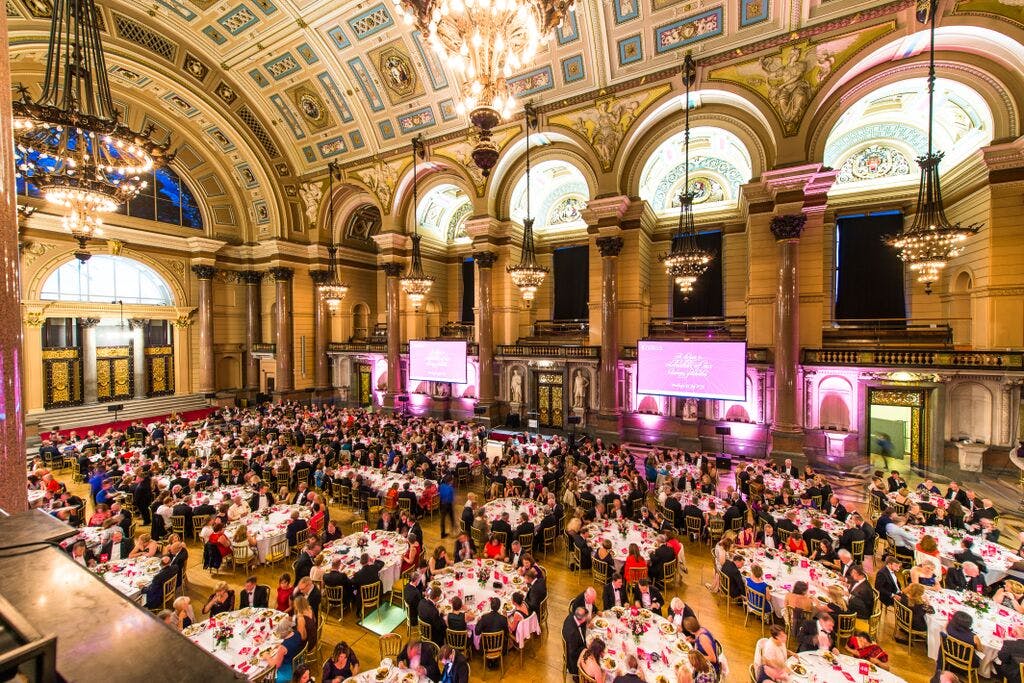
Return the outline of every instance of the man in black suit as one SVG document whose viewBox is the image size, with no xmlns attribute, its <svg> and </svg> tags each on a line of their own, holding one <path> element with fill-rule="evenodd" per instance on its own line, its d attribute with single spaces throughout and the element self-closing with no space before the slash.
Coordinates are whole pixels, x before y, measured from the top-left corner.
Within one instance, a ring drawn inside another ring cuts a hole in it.
<svg viewBox="0 0 1024 683">
<path fill-rule="evenodd" d="M 246 581 L 239 595 L 239 609 L 250 607 L 265 608 L 269 607 L 269 588 L 258 584 L 257 577 L 251 575 Z"/>
<path fill-rule="evenodd" d="M 635 655 L 629 655 L 626 659 L 626 669 L 624 673 L 614 677 L 615 683 L 646 683 L 646 679 L 639 676 L 639 663 Z"/>
<path fill-rule="evenodd" d="M 101 545 L 99 555 L 108 558 L 104 561 L 109 561 L 127 559 L 133 547 L 133 543 L 129 539 L 125 538 L 123 532 L 120 527 L 111 527 L 110 537 L 109 540 Z"/>
<path fill-rule="evenodd" d="M 892 555 L 887 555 L 884 559 L 884 564 L 875 575 L 875 588 L 878 592 L 880 601 L 887 606 L 892 606 L 895 600 L 895 596 L 901 593 L 899 585 L 898 573 L 901 569 L 901 562 Z"/>
<path fill-rule="evenodd" d="M 178 500 L 172 508 L 172 516 L 182 516 L 184 519 L 184 529 L 186 533 L 191 532 L 192 526 L 193 508 L 182 500 Z"/>
<path fill-rule="evenodd" d="M 351 578 L 351 594 L 352 604 L 358 604 L 361 600 L 360 591 L 363 586 L 368 586 L 380 581 L 380 571 L 384 566 L 382 561 L 378 560 L 371 562 L 368 553 L 363 552 L 360 558 L 360 567 Z"/>
<path fill-rule="evenodd" d="M 299 532 L 308 528 L 308 522 L 300 517 L 300 512 L 297 510 L 293 510 L 286 528 L 286 537 L 289 547 L 294 547 L 296 544 L 298 531 Z"/>
<path fill-rule="evenodd" d="M 847 521 L 846 527 L 838 542 L 838 547 L 846 550 L 852 553 L 853 550 L 852 545 L 854 541 L 866 541 L 864 533 L 856 524 L 854 520 L 851 519 Z"/>
<path fill-rule="evenodd" d="M 578 666 L 579 656 L 586 646 L 585 633 L 587 621 L 586 611 L 582 607 L 574 610 L 566 617 L 562 627 L 562 637 L 565 644 L 565 655 L 567 670 L 575 679 L 579 674 Z"/>
<path fill-rule="evenodd" d="M 512 528 L 509 519 L 508 513 L 503 513 L 500 519 L 494 521 L 491 525 L 490 529 L 491 533 L 504 533 L 506 546 L 510 544 L 512 538 L 514 537 Z"/>
<path fill-rule="evenodd" d="M 663 534 L 659 534 L 656 539 L 657 545 L 656 549 L 651 553 L 649 564 L 649 574 L 652 579 L 660 585 L 664 586 L 664 573 L 666 565 L 676 558 L 675 551 L 667 543 L 667 537 Z"/>
<path fill-rule="evenodd" d="M 413 629 L 418 626 L 418 610 L 419 604 L 423 598 L 422 585 L 422 575 L 414 570 L 403 589 L 403 599 L 406 605 L 409 618 L 410 625 Z"/>
<path fill-rule="evenodd" d="M 512 539 L 518 539 L 527 534 L 536 534 L 536 529 L 534 524 L 529 519 L 526 513 L 521 513 L 519 523 L 515 529 L 513 534 L 507 541 L 510 548 Z"/>
<path fill-rule="evenodd" d="M 998 675 L 1005 678 L 1007 683 L 1022 683 L 1020 673 L 1020 665 L 1024 660 L 1024 630 L 1010 625 L 1008 632 L 1008 638 L 1004 641 L 997 658 L 995 669 Z"/>
<path fill-rule="evenodd" d="M 531 613 L 538 613 L 540 610 L 540 605 L 547 596 L 546 580 L 535 567 L 531 567 L 526 573 L 528 588 L 525 597 L 525 601 Z"/>
<path fill-rule="evenodd" d="M 947 573 L 946 580 L 946 587 L 953 590 L 978 593 L 981 594 L 985 593 L 987 589 L 987 585 L 984 578 L 980 574 L 978 565 L 973 562 L 965 562 L 959 567 L 950 568 Z"/>
<path fill-rule="evenodd" d="M 315 558 L 320 550 L 318 542 L 314 539 L 307 540 L 305 549 L 298 556 L 295 562 L 295 575 L 296 580 L 309 576 L 315 563 Z"/>
<path fill-rule="evenodd" d="M 250 497 L 249 504 L 250 509 L 255 512 L 274 505 L 274 498 L 269 490 L 269 486 L 265 483 L 261 483 L 259 490 Z"/>
<path fill-rule="evenodd" d="M 463 509 L 461 515 L 461 519 L 463 528 L 468 533 L 472 527 L 475 519 L 475 500 L 469 499 Z"/>
<path fill-rule="evenodd" d="M 520 542 L 517 537 L 510 545 L 509 553 L 507 562 L 515 568 L 519 569 L 522 565 L 522 562 L 525 552 Z"/>
<path fill-rule="evenodd" d="M 824 511 L 831 516 L 841 522 L 845 522 L 850 514 L 838 497 L 833 494 L 829 498 L 824 508 Z"/>
<path fill-rule="evenodd" d="M 949 501 L 956 500 L 962 504 L 965 508 L 970 506 L 970 501 L 965 491 L 960 486 L 959 482 L 955 481 L 951 481 L 944 497 Z"/>
<path fill-rule="evenodd" d="M 744 561 L 744 557 L 737 553 L 722 563 L 721 573 L 729 579 L 729 583 L 730 599 L 737 599 L 743 597 L 745 593 L 745 582 L 741 572 Z"/>
<path fill-rule="evenodd" d="M 307 575 L 298 581 L 292 597 L 301 595 L 306 597 L 317 620 L 320 618 L 319 608 L 322 597 L 321 591 Z"/>
<path fill-rule="evenodd" d="M 832 540 L 831 536 L 823 529 L 821 520 L 817 516 L 813 516 L 810 527 L 804 530 L 802 536 L 809 548 L 815 543 L 819 541 L 824 541 L 831 546 Z"/>
<path fill-rule="evenodd" d="M 627 589 L 625 585 L 621 574 L 616 573 L 612 577 L 610 581 L 605 584 L 603 598 L 603 606 L 606 611 L 615 606 L 625 606 L 629 604 Z"/>
<path fill-rule="evenodd" d="M 165 556 L 161 558 L 161 568 L 153 578 L 151 582 L 144 592 L 145 596 L 145 607 L 148 609 L 156 609 L 162 606 L 164 595 L 163 591 L 165 582 L 177 576 L 177 568 L 172 565 L 169 557 Z"/>
<path fill-rule="evenodd" d="M 662 616 L 664 603 L 663 597 L 660 591 L 646 578 L 641 578 L 634 589 L 633 598 L 634 602 L 640 606 L 648 609 Z"/>
<path fill-rule="evenodd" d="M 423 648 L 420 641 L 411 640 L 403 649 L 398 656 L 398 663 L 403 666 L 417 671 L 421 676 L 425 676 L 432 681 L 440 680 L 440 670 L 434 657 L 432 648 Z"/>
<path fill-rule="evenodd" d="M 332 559 L 330 569 L 323 575 L 323 585 L 331 587 L 347 586 L 349 582 L 348 576 L 341 571 L 342 557 L 336 556 Z"/>
<path fill-rule="evenodd" d="M 850 597 L 848 603 L 849 608 L 855 612 L 858 619 L 866 620 L 870 619 L 874 606 L 874 593 L 870 585 L 867 581 L 863 567 L 855 564 L 848 572 L 847 578 L 850 589 Z"/>
<path fill-rule="evenodd" d="M 961 551 L 954 553 L 954 559 L 961 564 L 968 562 L 973 562 L 983 574 L 986 570 L 986 566 L 982 558 L 973 551 L 973 538 L 966 536 L 961 541 Z"/>
<path fill-rule="evenodd" d="M 807 620 L 800 625 L 797 632 L 798 647 L 796 652 L 802 652 L 822 650 L 835 650 L 834 622 L 833 617 L 826 612 L 819 612 L 814 619 Z"/>
<path fill-rule="evenodd" d="M 508 622 L 506 617 L 500 613 L 501 601 L 498 597 L 491 597 L 489 603 L 490 611 L 482 615 L 475 626 L 475 632 L 477 636 L 487 633 L 499 632 L 506 634 L 506 651 L 508 641 L 509 627 Z"/>
<path fill-rule="evenodd" d="M 461 532 L 456 539 L 453 553 L 454 561 L 458 562 L 469 559 L 475 558 L 476 549 L 469 534 L 465 532 Z"/>
<path fill-rule="evenodd" d="M 598 608 L 596 603 L 597 597 L 597 592 L 593 587 L 589 587 L 579 594 L 570 602 L 569 607 L 570 611 L 574 611 L 578 607 L 582 607 L 586 610 L 588 620 L 596 615 Z"/>
<path fill-rule="evenodd" d="M 177 569 L 178 586 L 183 585 L 184 575 L 188 563 L 189 553 L 184 541 L 178 541 L 168 544 L 164 551 L 164 555 L 170 558 L 171 564 Z"/>
<path fill-rule="evenodd" d="M 431 628 L 431 638 L 434 643 L 444 643 L 446 634 L 446 623 L 442 617 L 436 605 L 441 596 L 440 589 L 435 587 L 431 589 L 427 595 L 419 602 L 418 609 L 418 622 L 421 624 L 428 624 Z"/>
</svg>

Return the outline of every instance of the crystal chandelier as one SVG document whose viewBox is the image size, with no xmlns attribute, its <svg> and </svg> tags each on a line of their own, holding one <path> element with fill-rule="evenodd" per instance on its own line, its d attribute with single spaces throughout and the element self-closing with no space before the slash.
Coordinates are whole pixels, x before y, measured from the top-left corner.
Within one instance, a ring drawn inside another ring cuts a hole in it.
<svg viewBox="0 0 1024 683">
<path fill-rule="evenodd" d="M 690 108 L 690 88 L 696 79 L 696 65 L 691 55 L 687 54 L 684 60 L 683 71 L 683 81 L 686 89 L 684 135 L 684 162 L 685 166 L 683 190 L 680 196 L 680 212 L 677 230 L 672 239 L 670 253 L 660 257 L 669 275 L 673 277 L 680 291 L 684 296 L 684 300 L 688 300 L 697 279 L 706 272 L 713 257 L 711 253 L 700 248 L 697 243 L 692 204 L 695 196 L 690 188 L 689 177 L 689 152 L 690 130 L 689 114 Z"/>
<path fill-rule="evenodd" d="M 525 113 L 526 127 L 526 215 L 523 221 L 523 244 L 520 262 L 516 266 L 508 265 L 507 270 L 513 283 L 521 292 L 526 307 L 530 308 L 537 291 L 545 278 L 548 268 L 538 264 L 536 258 L 533 233 L 533 225 L 534 221 L 531 215 L 530 192 L 531 179 L 530 134 L 531 130 L 538 127 L 538 117 L 531 104 L 526 104 L 524 109 Z"/>
<path fill-rule="evenodd" d="M 330 310 L 335 313 L 339 311 L 341 303 L 348 291 L 348 285 L 342 282 L 339 276 L 339 268 L 337 262 L 337 245 L 334 239 L 334 205 L 333 182 L 336 176 L 340 178 L 340 170 L 336 161 L 331 161 L 328 165 L 329 184 L 328 213 L 328 227 L 331 237 L 328 249 L 329 259 L 329 273 L 328 280 L 319 286 L 319 291 L 321 298 L 327 305 Z"/>
<path fill-rule="evenodd" d="M 419 310 L 434 281 L 433 277 L 426 275 L 423 270 L 420 247 L 420 237 L 418 233 L 418 172 L 417 159 L 426 157 L 421 133 L 412 140 L 413 154 L 413 211 L 414 231 L 412 237 L 412 253 L 410 271 L 400 279 L 400 283 L 415 310 Z"/>
<path fill-rule="evenodd" d="M 926 14 L 923 10 L 918 13 L 919 20 L 930 22 L 930 38 L 928 88 L 928 153 L 916 159 L 922 170 L 916 212 L 912 225 L 898 234 L 887 237 L 885 241 L 890 246 L 898 250 L 899 258 L 907 264 L 917 280 L 925 285 L 924 290 L 926 294 L 932 293 L 932 284 L 938 280 L 949 259 L 961 254 L 967 239 L 976 234 L 981 226 L 981 222 L 965 226 L 949 221 L 945 214 L 940 183 L 939 165 L 945 153 L 933 151 L 933 132 L 935 73 L 935 16 L 937 8 L 937 0 L 930 0 Z"/>
<path fill-rule="evenodd" d="M 392 0 L 409 25 L 415 24 L 426 37 L 430 46 L 463 81 L 462 94 L 455 108 L 460 115 L 468 114 L 470 123 L 478 130 L 479 138 L 471 156 L 486 178 L 498 159 L 498 149 L 491 136 L 493 128 L 511 115 L 517 103 L 507 81 L 515 72 L 531 63 L 538 51 L 550 38 L 551 33 L 561 22 L 573 4 L 573 0 Z"/>
<path fill-rule="evenodd" d="M 15 141 L 20 158 L 18 173 L 36 185 L 46 200 L 65 208 L 64 226 L 79 243 L 75 256 L 83 261 L 88 260 L 87 241 L 98 234 L 102 222 L 98 214 L 113 212 L 122 203 L 136 196 L 147 183 L 140 177 L 152 169 L 157 158 L 168 160 L 167 145 L 159 146 L 150 139 L 153 125 L 139 134 L 119 122 L 119 112 L 113 107 L 94 0 L 54 0 L 45 78 L 40 99 L 33 102 L 26 87 L 19 87 L 20 99 L 12 103 Z"/>
</svg>

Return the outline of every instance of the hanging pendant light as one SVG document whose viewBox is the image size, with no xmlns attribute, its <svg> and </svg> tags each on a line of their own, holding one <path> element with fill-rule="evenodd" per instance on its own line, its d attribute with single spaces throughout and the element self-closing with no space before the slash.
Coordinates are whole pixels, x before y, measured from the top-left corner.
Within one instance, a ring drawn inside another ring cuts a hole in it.
<svg viewBox="0 0 1024 683">
<path fill-rule="evenodd" d="M 119 121 L 120 113 L 114 108 L 108 80 L 95 0 L 53 0 L 46 72 L 40 99 L 33 102 L 26 87 L 18 86 L 20 98 L 12 103 L 15 144 L 19 157 L 17 174 L 37 186 L 46 200 L 65 208 L 64 226 L 79 243 L 76 258 L 84 262 L 90 255 L 86 248 L 88 241 L 99 233 L 102 222 L 99 215 L 115 211 L 119 205 L 135 197 L 147 184 L 142 175 L 151 171 L 158 160 L 170 161 L 166 143 L 159 146 L 149 138 L 155 126 L 150 126 L 140 133 L 133 131 Z"/>
<path fill-rule="evenodd" d="M 337 259 L 338 248 L 334 238 L 334 205 L 333 182 L 336 175 L 340 178 L 340 171 L 337 162 L 333 161 L 328 164 L 329 183 L 328 226 L 330 233 L 330 242 L 328 247 L 329 261 L 329 271 L 328 280 L 319 286 L 320 296 L 332 312 L 337 313 L 340 309 L 341 303 L 348 291 L 348 286 L 341 281 Z"/>
<path fill-rule="evenodd" d="M 527 103 L 524 108 L 526 125 L 526 215 L 523 221 L 523 244 L 520 262 L 516 265 L 507 265 L 507 270 L 515 286 L 520 290 L 526 307 L 530 308 L 537 291 L 543 282 L 548 271 L 547 267 L 542 266 L 537 263 L 534 244 L 533 227 L 534 221 L 531 215 L 530 189 L 531 179 L 530 132 L 539 126 L 539 118 L 531 104 Z"/>
<path fill-rule="evenodd" d="M 400 279 L 400 283 L 415 310 L 419 310 L 434 281 L 433 277 L 426 275 L 423 270 L 418 229 L 418 169 L 417 160 L 426 156 L 421 133 L 412 140 L 413 152 L 413 209 L 414 231 L 412 237 L 412 253 L 410 271 Z"/>
<path fill-rule="evenodd" d="M 967 240 L 978 232 L 983 224 L 977 223 L 963 226 L 959 223 L 952 223 L 945 215 L 940 183 L 939 165 L 944 155 L 941 151 L 933 151 L 934 94 L 936 77 L 935 62 L 935 16 L 937 12 L 937 0 L 929 0 L 927 7 L 918 11 L 918 21 L 930 23 L 930 38 L 928 84 L 928 153 L 917 158 L 921 173 L 916 213 L 912 225 L 896 235 L 885 238 L 886 244 L 898 250 L 899 257 L 916 276 L 916 280 L 924 284 L 925 294 L 932 293 L 932 284 L 937 280 L 950 259 L 960 255 Z"/>
<path fill-rule="evenodd" d="M 680 212 L 677 230 L 673 237 L 669 254 L 659 257 L 665 266 L 667 272 L 674 280 L 687 301 L 697 279 L 706 272 L 713 258 L 711 253 L 699 247 L 696 240 L 696 231 L 692 207 L 694 195 L 690 188 L 689 173 L 690 158 L 689 153 L 690 129 L 689 115 L 690 109 L 690 88 L 696 80 L 696 65 L 689 52 L 684 59 L 683 72 L 683 81 L 685 86 L 684 159 L 684 178 L 683 189 L 679 197 L 680 203 Z"/>
</svg>

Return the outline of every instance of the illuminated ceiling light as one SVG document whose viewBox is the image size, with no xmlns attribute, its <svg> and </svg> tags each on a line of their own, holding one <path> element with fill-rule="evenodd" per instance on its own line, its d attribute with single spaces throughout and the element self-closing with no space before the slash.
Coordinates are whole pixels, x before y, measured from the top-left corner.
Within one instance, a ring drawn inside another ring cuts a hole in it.
<svg viewBox="0 0 1024 683">
<path fill-rule="evenodd" d="M 660 257 L 665 266 L 667 274 L 674 278 L 676 284 L 687 301 L 698 278 L 706 272 L 713 258 L 713 254 L 699 247 L 696 241 L 696 231 L 692 207 L 694 195 L 690 188 L 689 176 L 690 106 L 690 88 L 696 80 L 696 66 L 691 54 L 687 54 L 684 61 L 682 78 L 686 89 L 684 109 L 684 177 L 683 190 L 680 196 L 680 211 L 677 231 L 673 236 L 670 252 Z"/>
<path fill-rule="evenodd" d="M 531 131 L 539 125 L 538 117 L 532 106 L 528 104 L 524 107 L 526 126 L 526 215 L 523 222 L 523 244 L 520 262 L 516 265 L 507 265 L 507 270 L 514 285 L 520 290 L 526 307 L 530 308 L 537 291 L 543 282 L 548 271 L 547 267 L 542 266 L 537 263 L 534 244 L 533 227 L 534 220 L 531 215 L 530 193 L 531 177 L 530 138 Z"/>
<path fill-rule="evenodd" d="M 426 275 L 423 270 L 420 247 L 420 237 L 418 233 L 418 167 L 417 160 L 425 157 L 425 150 L 421 134 L 412 140 L 413 152 L 413 208 L 414 232 L 412 236 L 412 253 L 410 271 L 400 279 L 400 284 L 407 295 L 415 310 L 418 311 L 430 290 L 434 281 L 433 277 Z"/>
<path fill-rule="evenodd" d="M 89 256 L 85 244 L 98 233 L 101 222 L 97 214 L 112 212 L 122 203 L 135 197 L 147 184 L 140 176 L 152 170 L 157 159 L 170 160 L 166 142 L 162 147 L 150 140 L 153 124 L 139 134 L 118 121 L 120 113 L 113 107 L 94 0 L 54 0 L 45 78 L 40 99 L 34 102 L 24 86 L 17 87 L 21 98 L 12 103 L 15 143 L 21 158 L 17 171 L 37 186 L 46 200 L 65 208 L 64 224 L 79 243 L 78 259 L 85 261 Z"/>
<path fill-rule="evenodd" d="M 341 172 L 337 162 L 333 161 L 328 164 L 329 185 L 328 212 L 328 229 L 330 233 L 330 242 L 328 247 L 329 261 L 329 273 L 327 281 L 319 285 L 319 293 L 321 298 L 331 311 L 336 313 L 340 310 L 340 306 L 348 291 L 348 285 L 341 281 L 337 259 L 337 245 L 334 240 L 334 205 L 333 182 L 336 176 L 340 179 Z"/>
<path fill-rule="evenodd" d="M 408 26 L 415 24 L 427 39 L 429 45 L 450 68 L 463 79 L 462 92 L 455 109 L 459 115 L 468 115 L 470 123 L 478 130 L 479 139 L 472 153 L 473 160 L 486 178 L 497 161 L 498 149 L 492 138 L 492 129 L 516 109 L 516 101 L 507 81 L 511 76 L 531 63 L 540 49 L 549 41 L 552 31 L 559 26 L 573 5 L 573 0 L 392 0 Z"/>
<path fill-rule="evenodd" d="M 976 223 L 964 226 L 958 223 L 952 223 L 945 215 L 940 183 L 939 165 L 945 153 L 933 151 L 933 134 L 935 74 L 935 15 L 937 11 L 937 0 L 929 0 L 929 4 L 917 12 L 918 21 L 930 23 L 929 73 L 928 78 L 928 153 L 916 159 L 921 169 L 921 175 L 916 212 L 913 224 L 898 234 L 885 238 L 886 244 L 898 250 L 899 258 L 908 265 L 917 280 L 925 285 L 924 290 L 926 294 L 932 293 L 932 284 L 939 279 L 941 271 L 946 267 L 948 260 L 961 254 L 967 240 L 978 232 L 982 224 Z"/>
</svg>

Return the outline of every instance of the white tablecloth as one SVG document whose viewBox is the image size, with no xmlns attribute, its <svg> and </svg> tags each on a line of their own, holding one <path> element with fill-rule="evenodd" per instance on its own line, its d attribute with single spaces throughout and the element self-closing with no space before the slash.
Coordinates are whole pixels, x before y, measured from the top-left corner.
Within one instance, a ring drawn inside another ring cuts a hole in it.
<svg viewBox="0 0 1024 683">
<path fill-rule="evenodd" d="M 520 522 L 520 515 L 525 513 L 531 522 L 537 527 L 543 518 L 543 506 L 529 499 L 517 498 L 497 498 L 482 506 L 482 511 L 489 524 L 501 518 L 502 513 L 509 513 L 509 522 L 514 530 Z M 509 543 L 515 539 L 507 539 Z"/>
<path fill-rule="evenodd" d="M 821 527 L 833 540 L 833 545 L 837 542 L 844 532 L 846 528 L 845 524 L 840 522 L 834 518 L 824 514 L 819 513 L 800 507 L 796 507 L 787 509 L 776 510 L 771 513 L 776 520 L 779 520 L 786 516 L 792 510 L 795 514 L 795 523 L 801 533 L 811 527 L 811 521 L 816 516 L 821 522 Z"/>
<path fill-rule="evenodd" d="M 131 600 L 141 600 L 144 590 L 151 584 L 153 577 L 160 571 L 161 557 L 139 557 L 138 558 L 118 560 L 107 564 L 97 565 L 96 572 L 101 575 L 106 582 Z"/>
<path fill-rule="evenodd" d="M 905 683 L 905 680 L 897 675 L 868 663 L 868 675 L 866 680 L 860 672 L 864 661 L 848 655 L 839 655 L 808 651 L 789 658 L 787 664 L 793 673 L 790 680 L 794 683 L 813 680 L 842 683 L 848 679 L 843 674 L 851 676 L 850 680 L 860 683 Z M 799 665 L 805 671 L 800 674 L 793 670 Z"/>
<path fill-rule="evenodd" d="M 272 544 L 286 537 L 287 526 L 290 521 L 292 510 L 298 510 L 301 518 L 306 519 L 310 518 L 310 508 L 303 506 L 279 504 L 265 509 L 261 512 L 252 513 L 228 525 L 223 532 L 231 539 L 235 531 L 240 524 L 245 524 L 249 533 L 255 536 L 257 543 L 257 554 L 259 562 L 264 562 Z"/>
<path fill-rule="evenodd" d="M 986 566 L 985 581 L 990 586 L 1006 577 L 1012 564 L 1023 559 L 1002 545 L 974 538 L 973 552 L 981 556 Z M 913 537 L 919 540 L 924 534 L 930 534 L 936 539 L 942 564 L 947 567 L 951 567 L 955 561 L 954 554 L 962 551 L 961 538 L 972 535 L 962 531 L 954 531 L 945 527 L 931 526 L 916 526 L 908 525 L 904 527 Z"/>
<path fill-rule="evenodd" d="M 429 678 L 421 676 L 413 670 L 397 666 L 390 658 L 386 658 L 376 667 L 364 671 L 348 679 L 343 683 L 429 683 Z"/>
<path fill-rule="evenodd" d="M 759 548 L 747 548 L 736 551 L 746 558 L 742 571 L 745 577 L 750 575 L 750 567 L 754 564 L 759 564 L 764 571 L 764 580 L 770 588 L 770 599 L 774 612 L 782 618 L 785 614 L 785 597 L 797 581 L 805 581 L 808 585 L 808 593 L 811 597 L 826 596 L 828 586 L 835 585 L 846 586 L 841 576 L 817 562 L 786 551 L 769 551 Z"/>
<path fill-rule="evenodd" d="M 598 476 L 584 477 L 577 482 L 576 491 L 577 495 L 585 491 L 588 491 L 593 494 L 599 503 L 604 501 L 605 497 L 610 494 L 616 494 L 625 501 L 632 490 L 632 486 L 630 482 L 625 479 L 614 477 L 603 476 Z"/>
<path fill-rule="evenodd" d="M 274 632 L 275 626 L 288 615 L 277 610 L 258 608 L 246 608 L 241 610 L 219 614 L 215 617 L 195 624 L 184 630 L 183 634 L 199 647 L 205 650 L 250 680 L 255 679 L 269 671 L 270 667 L 261 656 L 262 652 L 273 652 L 282 641 Z M 221 646 L 215 642 L 216 634 L 220 631 L 230 635 Z"/>
<path fill-rule="evenodd" d="M 29 489 L 27 492 L 28 503 L 30 508 L 36 508 L 41 504 L 45 497 L 46 493 L 46 489 Z"/>
<path fill-rule="evenodd" d="M 511 565 L 488 559 L 476 559 L 459 562 L 434 574 L 430 585 L 441 589 L 441 596 L 438 607 L 443 616 L 451 611 L 451 599 L 457 595 L 461 597 L 467 612 L 467 627 L 472 631 L 478 617 L 490 610 L 489 602 L 491 597 L 498 597 L 502 602 L 502 611 L 507 617 L 512 611 L 512 594 L 517 591 L 525 595 L 527 588 L 525 581 Z M 538 614 L 533 614 L 519 623 L 515 636 L 520 647 L 532 635 L 541 633 Z M 479 639 L 474 633 L 474 644 L 479 648 Z M 485 578 L 484 584 L 480 583 L 480 578 Z M 496 583 L 502 584 L 495 588 Z"/>
<path fill-rule="evenodd" d="M 64 540 L 60 541 L 59 545 L 66 550 L 70 548 L 78 541 L 84 541 L 89 549 L 97 552 L 99 548 L 107 538 L 110 530 L 99 527 L 80 527 L 75 535 Z"/>
<path fill-rule="evenodd" d="M 380 560 L 384 565 L 379 574 L 381 579 L 383 592 L 390 591 L 401 574 L 401 559 L 409 550 L 409 542 L 399 533 L 375 530 L 371 530 L 366 533 L 354 533 L 330 543 L 324 547 L 322 565 L 325 571 L 330 571 L 331 565 L 335 557 L 342 557 L 342 565 L 341 570 L 351 578 L 361 566 L 359 560 L 363 552 L 369 553 L 371 562 Z M 359 545 L 360 541 L 364 542 L 363 546 Z"/>
<path fill-rule="evenodd" d="M 963 594 L 948 590 L 927 590 L 924 597 L 934 609 L 934 614 L 926 615 L 928 655 L 933 659 L 939 658 L 941 646 L 940 634 L 945 631 L 950 616 L 957 611 L 964 611 L 973 618 L 973 630 L 978 636 L 982 644 L 980 673 L 984 677 L 991 677 L 993 664 L 1003 643 L 1004 638 L 994 634 L 997 626 L 1007 629 L 1013 626 L 1024 629 L 1024 616 L 1010 609 L 999 606 L 990 599 L 972 596 L 972 600 L 978 601 L 988 609 L 984 613 L 965 603 Z"/>
<path fill-rule="evenodd" d="M 248 486 L 240 485 L 229 485 L 206 491 L 195 492 L 186 498 L 186 503 L 192 507 L 196 507 L 207 504 L 217 507 L 224 502 L 231 503 L 236 495 L 241 497 L 243 502 L 247 504 L 253 495 L 253 491 Z"/>
<path fill-rule="evenodd" d="M 624 672 L 626 656 L 635 655 L 648 683 L 667 683 L 676 681 L 676 667 L 681 664 L 689 669 L 688 656 L 691 647 L 684 636 L 678 633 L 670 621 L 646 609 L 614 608 L 596 615 L 587 627 L 587 641 L 600 637 L 606 644 L 606 653 L 601 664 L 603 669 L 610 674 L 616 671 Z"/>
<path fill-rule="evenodd" d="M 629 545 L 634 543 L 638 545 L 641 557 L 647 560 L 657 547 L 656 539 L 657 533 L 648 527 L 629 520 L 612 520 L 607 519 L 589 523 L 582 530 L 582 534 L 592 549 L 600 547 L 606 538 L 611 541 L 615 565 L 617 570 L 621 571 L 625 563 Z"/>
<path fill-rule="evenodd" d="M 784 486 L 788 485 L 794 495 L 798 497 L 807 487 L 806 483 L 802 480 L 789 477 L 784 477 L 774 473 L 766 472 L 763 475 L 766 493 L 779 494 Z"/>
<path fill-rule="evenodd" d="M 369 467 L 359 467 L 344 467 L 339 470 L 340 476 L 347 477 L 353 473 L 362 476 L 365 483 L 384 499 L 392 484 L 396 484 L 399 492 L 403 491 L 405 483 L 410 483 L 410 489 L 419 501 L 426 486 L 425 481 L 422 477 L 391 472 Z"/>
</svg>

